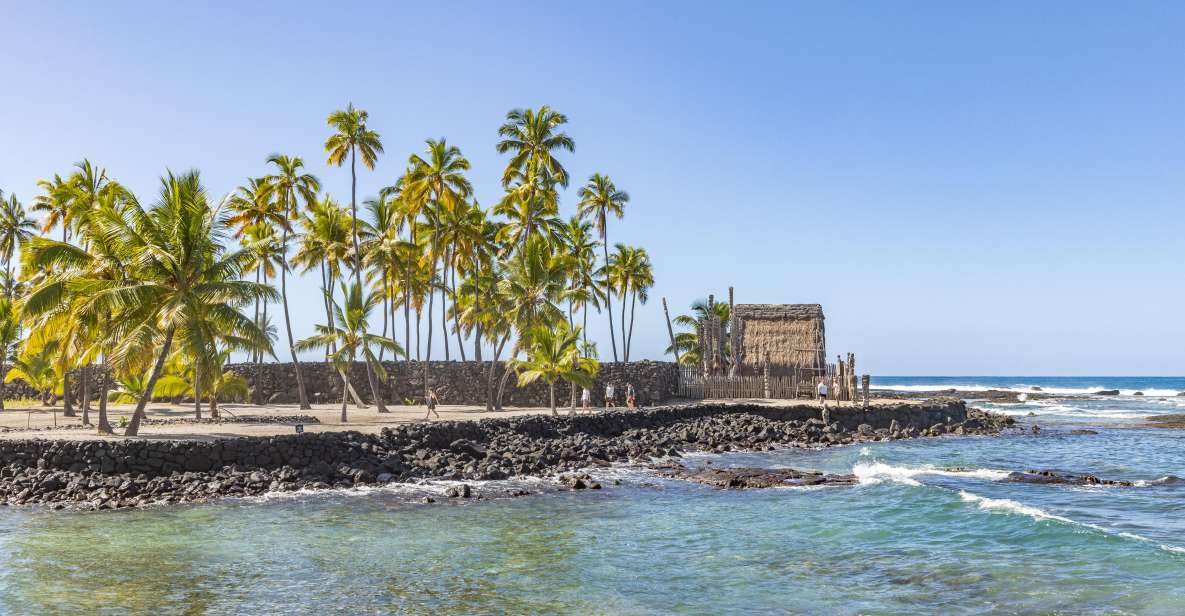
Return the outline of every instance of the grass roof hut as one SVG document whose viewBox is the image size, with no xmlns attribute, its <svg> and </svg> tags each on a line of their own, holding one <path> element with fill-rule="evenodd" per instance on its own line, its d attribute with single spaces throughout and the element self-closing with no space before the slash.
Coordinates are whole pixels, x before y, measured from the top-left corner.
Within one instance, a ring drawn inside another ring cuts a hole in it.
<svg viewBox="0 0 1185 616">
<path fill-rule="evenodd" d="M 824 318 L 821 304 L 736 304 L 731 318 L 735 334 L 734 344 L 739 350 L 738 357 L 740 374 L 761 374 L 767 360 L 771 376 L 788 376 L 796 374 L 800 377 L 821 375 L 826 372 L 826 356 Z"/>
</svg>

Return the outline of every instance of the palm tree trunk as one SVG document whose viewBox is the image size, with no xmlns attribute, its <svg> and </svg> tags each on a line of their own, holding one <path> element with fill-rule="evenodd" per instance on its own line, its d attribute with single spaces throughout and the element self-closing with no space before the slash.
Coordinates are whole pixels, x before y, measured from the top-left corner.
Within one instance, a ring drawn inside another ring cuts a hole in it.
<svg viewBox="0 0 1185 616">
<path fill-rule="evenodd" d="M 63 369 L 63 416 L 68 417 L 72 417 L 76 416 L 73 405 L 73 399 L 68 369 Z"/>
<path fill-rule="evenodd" d="M 98 424 L 97 431 L 101 434 L 113 434 L 113 430 L 109 422 L 107 412 L 107 402 L 110 380 L 110 367 L 107 362 L 105 354 L 101 364 L 103 373 L 101 379 L 98 415 Z"/>
<path fill-rule="evenodd" d="M 160 376 L 166 362 L 175 331 L 171 328 L 167 331 L 162 348 L 146 385 L 144 393 L 137 403 L 130 422 L 125 432 L 124 436 L 137 436 L 139 427 L 145 411 L 146 406 L 151 400 L 156 383 Z"/>
<path fill-rule="evenodd" d="M 195 358 L 194 367 L 194 381 L 193 385 L 194 393 L 194 399 L 195 420 L 202 420 L 201 411 L 201 380 L 202 376 L 201 369 L 201 358 Z"/>
<path fill-rule="evenodd" d="M 428 292 L 429 303 L 427 312 L 428 314 L 428 321 L 426 347 L 425 357 L 422 366 L 422 378 L 423 382 L 425 403 L 427 403 L 429 388 L 429 365 L 431 357 L 432 346 L 433 314 L 433 304 L 435 294 L 429 285 Z M 434 229 L 432 240 L 431 252 L 430 256 L 431 262 L 430 282 L 435 279 L 436 267 L 436 247 L 437 235 Z"/>
<path fill-rule="evenodd" d="M 628 353 L 629 353 L 626 343 L 625 322 L 626 300 L 626 296 L 628 293 L 628 285 L 624 283 L 621 293 L 622 297 L 621 308 L 621 319 L 623 356 L 623 361 L 628 363 L 629 359 Z"/>
<path fill-rule="evenodd" d="M 260 326 L 260 298 L 257 296 L 254 303 L 254 319 L 253 323 L 258 327 Z M 261 274 L 262 262 L 256 267 L 255 284 L 261 284 Z M 249 362 L 254 363 L 258 354 L 258 350 L 251 350 Z"/>
<path fill-rule="evenodd" d="M 493 356 L 490 360 L 487 375 L 487 391 L 486 410 L 491 411 L 495 409 L 494 398 L 494 385 L 497 363 L 506 342 L 509 338 L 509 333 L 499 342 L 494 344 L 493 349 Z"/>
<path fill-rule="evenodd" d="M 453 319 L 454 327 L 457 339 L 462 362 L 467 361 L 465 353 L 463 335 L 459 323 L 459 311 L 457 306 L 456 283 L 456 266 L 451 267 L 452 277 L 452 282 L 450 288 L 451 299 L 453 307 Z"/>
<path fill-rule="evenodd" d="M 354 252 L 354 266 L 355 282 L 362 289 L 361 268 L 361 255 L 358 241 L 357 220 L 356 197 L 356 148 L 351 146 L 351 207 L 352 229 L 351 233 Z"/>
<path fill-rule="evenodd" d="M 556 401 L 555 386 L 555 382 L 553 381 L 549 383 L 550 405 L 551 409 L 551 413 L 554 417 L 558 415 Z"/>
<path fill-rule="evenodd" d="M 326 268 L 326 259 L 322 258 L 320 265 L 322 284 L 322 297 L 325 308 L 327 321 L 327 325 L 332 329 L 333 325 L 333 320 L 330 295 L 332 291 L 332 287 L 327 277 Z M 328 362 L 332 353 L 336 351 L 336 342 L 331 340 L 330 345 L 326 347 L 325 357 L 325 361 Z"/>
<path fill-rule="evenodd" d="M 374 371 L 369 361 L 365 361 L 367 369 L 368 384 L 371 390 L 372 396 L 377 407 L 377 412 L 382 413 L 388 413 L 389 411 L 385 405 L 380 391 L 377 384 L 377 379 Z"/>
<path fill-rule="evenodd" d="M 382 283 L 383 293 L 382 312 L 383 316 L 382 335 L 383 339 L 388 337 L 388 315 L 389 293 L 388 278 L 385 268 L 382 272 Z M 382 363 L 385 353 L 385 347 L 380 347 L 378 359 Z M 390 337 L 394 340 L 394 334 Z M 393 323 L 392 328 L 393 331 Z"/>
<path fill-rule="evenodd" d="M 441 263 L 445 266 L 441 270 L 440 293 L 442 299 L 441 306 L 442 345 L 444 349 L 444 355 L 445 361 L 450 361 L 450 354 L 446 307 L 447 271 L 447 263 L 449 259 L 449 249 L 446 248 L 444 261 Z"/>
<path fill-rule="evenodd" d="M 608 275 L 609 259 L 607 247 L 607 231 L 602 237 L 604 261 L 605 261 L 606 285 L 606 312 L 608 313 L 610 329 L 611 343 L 613 352 L 614 362 L 618 361 L 617 349 L 612 316 L 612 302 L 611 300 L 613 292 L 612 286 L 609 280 Z"/>
<path fill-rule="evenodd" d="M 0 348 L 0 411 L 6 410 L 5 409 L 4 401 L 6 393 L 6 384 L 3 377 L 7 371 L 6 363 L 7 349 Z"/>
<path fill-rule="evenodd" d="M 339 369 L 339 375 L 341 376 L 343 383 L 343 392 L 341 404 L 341 411 L 340 420 L 343 424 L 347 422 L 347 410 L 348 392 L 352 389 L 347 375 L 344 370 Z"/>
<path fill-rule="evenodd" d="M 411 345 L 410 311 L 411 295 L 411 281 L 410 264 L 406 269 L 406 273 L 405 286 L 402 292 L 402 298 L 405 321 L 405 338 L 404 359 L 410 361 Z M 418 339 L 418 330 L 417 333 L 417 344 L 416 353 L 417 359 L 419 358 Z"/>
<path fill-rule="evenodd" d="M 310 410 L 311 406 L 308 400 L 300 364 L 295 351 L 295 345 L 292 330 L 286 288 L 286 281 L 287 261 L 286 257 L 288 236 L 288 231 L 286 227 L 283 232 L 282 250 L 286 260 L 281 266 L 281 293 L 288 344 L 294 367 L 297 382 L 299 403 L 302 410 Z"/>
<path fill-rule="evenodd" d="M 630 349 L 632 346 L 632 337 L 634 326 L 637 296 L 638 294 L 636 288 L 632 294 L 631 298 L 630 315 L 629 335 L 625 344 L 626 349 L 625 352 L 627 358 L 626 360 L 628 363 L 628 357 Z"/>
<path fill-rule="evenodd" d="M 89 362 L 81 368 L 81 375 L 82 381 L 81 386 L 82 402 L 81 400 L 82 416 L 82 425 L 86 426 L 91 425 L 89 416 L 90 404 L 90 366 Z"/>
</svg>

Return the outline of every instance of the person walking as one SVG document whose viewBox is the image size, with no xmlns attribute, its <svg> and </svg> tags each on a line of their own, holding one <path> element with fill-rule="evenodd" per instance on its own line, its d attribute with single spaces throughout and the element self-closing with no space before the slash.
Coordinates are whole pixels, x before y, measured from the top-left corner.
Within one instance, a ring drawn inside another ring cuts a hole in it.
<svg viewBox="0 0 1185 616">
<path fill-rule="evenodd" d="M 591 396 L 590 390 L 586 387 L 584 387 L 581 394 L 582 408 L 586 413 L 590 412 Z"/>
<path fill-rule="evenodd" d="M 439 420 L 440 416 L 436 410 L 439 400 L 437 395 L 434 389 L 429 389 L 426 399 L 426 404 L 428 412 L 426 413 L 425 420 L 430 419 L 431 415 L 434 413 Z"/>
<path fill-rule="evenodd" d="M 822 419 L 825 424 L 829 424 L 829 411 L 827 406 L 828 388 L 825 378 L 820 378 L 817 388 L 817 395 L 822 407 Z"/>
<path fill-rule="evenodd" d="M 608 410 L 616 408 L 615 391 L 613 384 L 611 382 L 606 384 L 605 395 L 605 409 Z"/>
<path fill-rule="evenodd" d="M 626 399 L 627 407 L 631 410 L 636 409 L 636 393 L 634 387 L 631 382 L 627 384 Z"/>
</svg>

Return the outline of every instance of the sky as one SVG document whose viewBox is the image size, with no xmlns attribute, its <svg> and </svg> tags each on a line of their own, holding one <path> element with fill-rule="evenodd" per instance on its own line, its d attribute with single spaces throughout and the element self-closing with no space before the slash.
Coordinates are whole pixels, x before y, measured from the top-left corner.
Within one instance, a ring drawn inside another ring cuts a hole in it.
<svg viewBox="0 0 1185 616">
<path fill-rule="evenodd" d="M 0 3 L 0 188 L 30 203 L 38 182 L 87 157 L 150 203 L 166 170 L 198 169 L 211 195 L 220 196 L 267 170 L 264 159 L 273 152 L 302 156 L 332 196 L 349 201 L 349 170 L 325 164 L 326 115 L 350 102 L 367 110 L 387 152 L 358 178 L 360 200 L 392 182 L 426 138 L 445 137 L 471 159 L 476 196 L 486 206 L 497 201 L 506 157 L 495 153 L 496 130 L 508 109 L 549 105 L 566 114 L 577 151 L 561 158 L 575 181 L 562 195 L 562 214 L 574 213 L 577 187 L 593 172 L 606 173 L 632 197 L 623 220 L 610 222 L 608 239 L 648 249 L 657 279 L 649 303 L 638 308 L 633 357 L 661 359 L 668 340 L 659 297 L 680 313 L 693 301 L 735 286 L 737 302 L 823 304 L 830 354 L 855 352 L 859 370 L 884 375 L 1185 375 L 1185 287 L 1181 280 L 1185 248 L 1185 3 L 1027 2 L 788 2 L 404 3 L 198 2 Z M 312 276 L 291 286 L 295 336 L 307 336 L 323 313 Z M 608 356 L 607 317 L 593 314 L 590 332 Z"/>
</svg>

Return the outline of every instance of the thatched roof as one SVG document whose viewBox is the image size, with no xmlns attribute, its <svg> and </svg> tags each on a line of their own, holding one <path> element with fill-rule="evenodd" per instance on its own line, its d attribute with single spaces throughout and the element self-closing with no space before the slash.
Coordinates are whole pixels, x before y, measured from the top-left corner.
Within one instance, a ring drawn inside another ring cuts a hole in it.
<svg viewBox="0 0 1185 616">
<path fill-rule="evenodd" d="M 816 368 L 824 366 L 826 361 L 824 318 L 821 304 L 738 304 L 734 308 L 738 330 L 742 365 L 756 370 L 768 359 L 773 374 L 784 373 L 791 368 Z"/>
<path fill-rule="evenodd" d="M 736 304 L 734 308 L 735 314 L 742 319 L 785 320 L 820 320 L 824 318 L 821 304 Z"/>
</svg>

